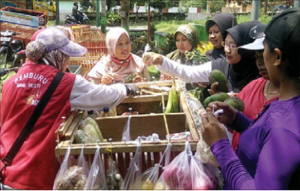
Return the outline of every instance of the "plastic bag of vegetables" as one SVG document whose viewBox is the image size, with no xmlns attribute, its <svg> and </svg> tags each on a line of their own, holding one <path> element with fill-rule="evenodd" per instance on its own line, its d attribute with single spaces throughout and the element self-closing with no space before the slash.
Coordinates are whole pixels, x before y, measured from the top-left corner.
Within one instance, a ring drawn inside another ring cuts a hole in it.
<svg viewBox="0 0 300 191">
<path fill-rule="evenodd" d="M 164 160 L 164 164 L 163 169 L 165 165 L 166 167 L 170 162 L 171 154 L 171 150 L 172 146 L 171 142 L 169 142 L 166 149 L 165 150 L 160 160 L 159 164 L 162 165 Z M 170 188 L 166 185 L 166 184 L 163 179 L 163 176 L 161 175 L 158 180 L 157 180 L 153 189 L 154 190 L 166 190 Z"/>
<path fill-rule="evenodd" d="M 82 149 L 76 165 L 72 164 L 71 159 L 70 152 L 70 148 L 72 147 L 69 147 L 67 151 L 64 159 L 59 171 L 58 172 L 56 177 L 55 180 L 53 189 L 56 190 L 83 190 L 85 187 L 86 181 L 89 171 L 88 165 L 85 159 L 83 150 L 84 146 Z"/>
<path fill-rule="evenodd" d="M 103 190 L 107 189 L 107 185 L 105 173 L 105 168 L 104 170 L 103 164 L 100 153 L 100 147 L 98 147 L 95 153 L 91 169 L 88 176 L 86 186 L 85 184 L 85 189 L 90 190 Z"/>
<path fill-rule="evenodd" d="M 185 150 L 175 157 L 171 163 L 164 168 L 163 175 L 163 179 L 166 184 L 170 189 L 177 190 L 182 190 L 203 189 L 215 189 L 214 185 L 211 179 L 207 175 L 201 163 L 196 161 L 191 151 L 190 143 L 186 140 Z"/>
<path fill-rule="evenodd" d="M 99 140 L 101 142 L 103 141 L 103 137 L 101 132 L 97 123 L 93 118 L 89 117 L 88 117 L 81 121 L 80 124 L 79 129 L 83 131 L 90 139 L 88 140 L 97 140 L 94 142 L 97 142 Z"/>
<path fill-rule="evenodd" d="M 136 141 L 137 147 L 135 155 L 132 159 L 127 170 L 127 172 L 121 187 L 122 190 L 129 190 L 127 189 L 134 190 L 138 190 L 141 188 L 141 184 L 142 166 L 142 161 L 141 142 L 139 136 Z"/>
<path fill-rule="evenodd" d="M 169 142 L 163 154 L 160 159 L 159 163 L 157 163 L 152 167 L 145 171 L 142 175 L 142 181 L 141 190 L 150 190 L 157 189 L 162 190 L 163 188 L 166 189 L 166 188 L 165 184 L 161 181 L 157 183 L 160 171 L 161 166 L 162 168 L 163 159 L 165 159 L 165 165 L 167 165 L 169 164 L 171 151 L 172 144 Z"/>
<path fill-rule="evenodd" d="M 209 190 L 216 189 L 217 185 L 217 181 L 214 176 L 207 172 L 201 162 L 197 160 L 198 159 L 194 156 L 191 157 L 190 165 L 190 169 L 192 185 L 192 190 Z"/>
<path fill-rule="evenodd" d="M 213 165 L 214 166 L 219 167 L 219 165 L 214 155 L 211 151 L 209 146 L 206 144 L 202 138 L 201 136 L 199 142 L 198 140 L 197 148 L 197 152 L 195 153 L 199 158 L 202 163 L 209 163 Z"/>
</svg>

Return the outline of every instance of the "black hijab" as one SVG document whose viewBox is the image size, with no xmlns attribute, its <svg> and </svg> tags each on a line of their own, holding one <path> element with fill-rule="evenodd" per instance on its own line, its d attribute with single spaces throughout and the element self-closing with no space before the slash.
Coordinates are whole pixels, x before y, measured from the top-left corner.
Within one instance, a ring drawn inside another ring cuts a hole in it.
<svg viewBox="0 0 300 191">
<path fill-rule="evenodd" d="M 254 51 L 251 51 L 240 49 L 239 48 L 238 52 L 241 56 L 241 61 L 238 63 L 231 65 L 231 68 L 229 72 L 229 80 L 230 80 L 233 87 L 236 88 L 240 89 L 240 90 L 245 86 L 251 81 L 259 77 L 259 73 L 256 64 L 256 59 L 254 53 Z M 233 39 L 238 46 L 241 46 L 250 43 L 254 41 L 254 39 L 250 38 L 249 33 L 252 27 L 261 24 L 259 21 L 248 21 L 250 22 L 245 22 L 235 26 L 227 30 L 227 34 L 230 34 Z"/>
<path fill-rule="evenodd" d="M 206 21 L 206 30 L 208 35 L 209 33 L 209 28 L 216 24 L 220 30 L 222 35 L 223 39 L 224 40 L 226 36 L 226 30 L 236 25 L 237 25 L 237 20 L 235 16 L 233 14 L 229 13 L 218 13 L 220 14 L 216 14 L 212 19 Z M 218 58 L 222 58 L 225 57 L 225 52 L 223 47 L 222 47 L 218 49 L 214 47 L 212 51 L 209 51 L 205 54 L 212 60 L 214 60 Z"/>
</svg>

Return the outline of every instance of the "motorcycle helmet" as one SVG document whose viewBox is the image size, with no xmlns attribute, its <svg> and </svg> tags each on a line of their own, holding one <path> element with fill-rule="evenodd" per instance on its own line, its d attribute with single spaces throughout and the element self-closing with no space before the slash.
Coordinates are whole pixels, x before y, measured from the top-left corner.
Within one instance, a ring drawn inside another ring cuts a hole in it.
<svg viewBox="0 0 300 191">
<path fill-rule="evenodd" d="M 75 6 L 78 6 L 78 3 L 76 2 L 75 1 L 73 5 Z"/>
<path fill-rule="evenodd" d="M 15 52 L 17 52 L 23 49 L 23 43 L 19 40 L 14 39 L 13 41 L 12 39 L 11 45 L 11 49 Z"/>
</svg>

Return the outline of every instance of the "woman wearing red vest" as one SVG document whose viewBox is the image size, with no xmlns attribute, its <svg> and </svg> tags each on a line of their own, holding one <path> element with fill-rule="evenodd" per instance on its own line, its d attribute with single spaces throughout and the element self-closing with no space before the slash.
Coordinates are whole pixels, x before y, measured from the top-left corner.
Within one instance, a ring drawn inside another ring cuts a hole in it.
<svg viewBox="0 0 300 191">
<path fill-rule="evenodd" d="M 59 164 L 55 156 L 55 131 L 62 122 L 62 117 L 69 115 L 70 111 L 75 109 L 88 110 L 101 110 L 105 107 L 114 107 L 120 103 L 128 94 L 134 94 L 133 90 L 134 86 L 129 87 L 122 84 L 116 84 L 109 86 L 96 85 L 89 82 L 81 76 L 65 73 L 65 74 L 29 135 L 16 155 L 11 166 L 7 166 L 3 172 L 4 181 L 3 184 L 14 189 L 30 190 L 37 189 L 52 189 L 55 177 L 59 168 Z M 54 28 L 48 28 L 38 34 L 35 41 L 28 44 L 26 48 L 26 54 L 29 59 L 11 79 L 4 83 L 2 91 L 1 116 L 1 137 L 0 144 L 1 160 L 5 157 L 25 125 L 50 84 L 57 72 L 65 72 L 70 57 L 74 57 L 83 56 L 87 50 L 83 47 L 71 41 L 60 31 Z M 0 169 L 4 166 L 0 161 Z"/>
</svg>

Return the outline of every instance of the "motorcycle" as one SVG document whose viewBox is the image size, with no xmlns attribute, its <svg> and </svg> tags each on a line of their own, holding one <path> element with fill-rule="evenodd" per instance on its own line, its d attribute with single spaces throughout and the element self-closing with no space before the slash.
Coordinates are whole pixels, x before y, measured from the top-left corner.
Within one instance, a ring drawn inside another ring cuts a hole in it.
<svg viewBox="0 0 300 191">
<path fill-rule="evenodd" d="M 7 61 L 13 61 L 15 57 L 15 56 L 20 50 L 24 49 L 24 46 L 22 41 L 15 39 L 11 38 L 16 35 L 16 33 L 8 30 L 5 31 L 1 31 L 1 37 L 0 41 L 1 41 L 0 55 L 2 59 L 1 60 L 2 68 L 6 68 L 7 66 Z"/>
<path fill-rule="evenodd" d="M 82 22 L 76 20 L 74 16 L 72 15 L 67 15 L 65 19 L 65 24 L 89 24 L 90 21 L 86 14 L 82 12 L 79 13 L 83 16 L 81 17 L 83 17 Z"/>
</svg>

